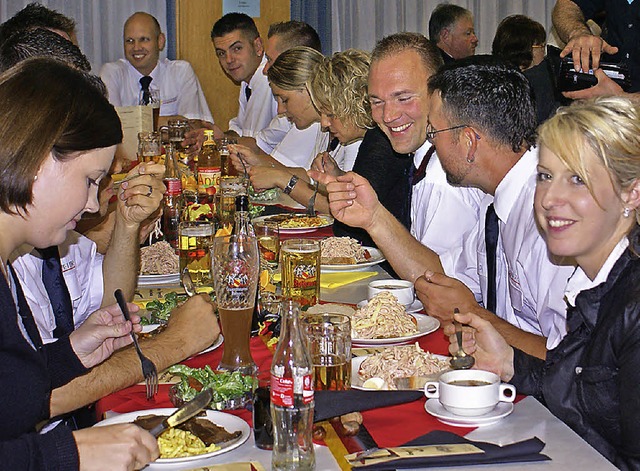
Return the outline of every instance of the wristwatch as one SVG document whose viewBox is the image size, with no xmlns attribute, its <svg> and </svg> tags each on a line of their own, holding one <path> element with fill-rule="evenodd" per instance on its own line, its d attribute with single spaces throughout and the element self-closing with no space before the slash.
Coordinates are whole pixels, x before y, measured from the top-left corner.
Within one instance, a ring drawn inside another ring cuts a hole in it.
<svg viewBox="0 0 640 471">
<path fill-rule="evenodd" d="M 297 183 L 299 179 L 296 175 L 293 175 L 287 185 L 283 190 L 283 193 L 289 195 Z"/>
</svg>

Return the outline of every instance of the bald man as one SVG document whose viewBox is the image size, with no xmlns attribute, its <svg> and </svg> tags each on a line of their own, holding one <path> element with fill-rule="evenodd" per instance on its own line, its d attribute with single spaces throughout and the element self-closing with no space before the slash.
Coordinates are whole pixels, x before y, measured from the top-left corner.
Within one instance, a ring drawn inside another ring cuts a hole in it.
<svg viewBox="0 0 640 471">
<path fill-rule="evenodd" d="M 213 119 L 199 82 L 189 62 L 179 60 L 159 59 L 160 51 L 164 50 L 166 39 L 158 22 L 152 15 L 142 12 L 136 12 L 125 22 L 123 34 L 125 58 L 114 62 L 104 64 L 99 74 L 108 88 L 110 102 L 115 106 L 127 106 L 138 105 L 141 90 L 146 77 L 151 79 L 148 86 L 150 90 L 159 90 L 161 101 L 160 116 L 169 117 L 178 116 L 205 121 L 213 124 Z"/>
</svg>

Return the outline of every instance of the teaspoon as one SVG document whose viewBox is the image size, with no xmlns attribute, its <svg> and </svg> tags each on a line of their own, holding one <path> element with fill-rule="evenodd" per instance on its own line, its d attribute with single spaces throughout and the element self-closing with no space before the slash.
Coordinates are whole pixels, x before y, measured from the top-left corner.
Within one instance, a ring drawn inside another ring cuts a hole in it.
<svg viewBox="0 0 640 471">
<path fill-rule="evenodd" d="M 475 361 L 474 357 L 465 353 L 462 346 L 462 325 L 458 321 L 453 318 L 453 322 L 455 327 L 457 343 L 458 343 L 458 351 L 453 357 L 450 361 L 450 364 L 453 369 L 470 369 L 474 365 Z M 459 309 L 455 307 L 454 314 L 459 313 Z"/>
<path fill-rule="evenodd" d="M 182 273 L 181 279 L 181 283 L 186 293 L 190 297 L 196 296 L 196 290 L 193 281 L 192 281 L 188 267 L 185 267 Z"/>
</svg>

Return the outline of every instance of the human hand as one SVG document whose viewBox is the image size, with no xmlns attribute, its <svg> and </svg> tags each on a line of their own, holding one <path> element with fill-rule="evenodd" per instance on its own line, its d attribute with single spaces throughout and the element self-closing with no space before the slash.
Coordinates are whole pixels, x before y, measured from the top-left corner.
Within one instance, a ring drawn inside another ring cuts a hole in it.
<svg viewBox="0 0 640 471">
<path fill-rule="evenodd" d="M 310 169 L 316 171 L 326 173 L 330 175 L 335 177 L 343 175 L 346 173 L 340 169 L 336 162 L 331 155 L 327 152 L 320 152 L 314 159 L 311 165 Z"/>
<path fill-rule="evenodd" d="M 166 329 L 155 337 L 159 339 L 165 336 L 178 336 L 176 337 L 183 340 L 179 343 L 189 350 L 184 352 L 187 357 L 198 353 L 213 344 L 220 334 L 220 327 L 214 312 L 214 305 L 212 304 L 209 296 L 205 294 L 201 294 L 190 298 L 183 304 L 173 310 L 169 319 Z"/>
<path fill-rule="evenodd" d="M 619 85 L 615 81 L 608 77 L 604 71 L 598 68 L 594 72 L 594 74 L 598 80 L 598 83 L 594 86 L 582 90 L 566 92 L 561 93 L 571 100 L 586 99 L 601 96 L 617 96 L 622 95 L 625 93 Z"/>
<path fill-rule="evenodd" d="M 108 462 L 108 468 L 115 471 L 140 469 L 159 457 L 159 451 L 156 438 L 148 432 L 133 424 L 120 424 L 102 427 L 92 427 L 72 432 L 79 452 L 80 471 L 103 470 Z"/>
<path fill-rule="evenodd" d="M 248 167 L 248 174 L 254 190 L 258 191 L 262 191 L 277 187 L 283 189 L 288 183 L 291 177 L 291 172 L 277 167 L 255 166 Z M 297 184 L 301 184 L 304 182 L 300 182 Z"/>
<path fill-rule="evenodd" d="M 414 283 L 416 294 L 422 303 L 427 314 L 443 322 L 451 322 L 455 307 L 462 312 L 472 312 L 479 307 L 473 294 L 461 281 L 443 274 L 430 271 L 426 271 L 425 274 L 417 278 Z"/>
<path fill-rule="evenodd" d="M 468 354 L 473 355 L 475 362 L 474 368 L 493 372 L 499 375 L 503 381 L 509 381 L 513 376 L 514 372 L 513 357 L 514 353 L 513 349 L 498 332 L 490 322 L 473 313 L 458 313 L 453 315 L 457 321 L 464 325 L 463 330 L 463 350 Z M 454 326 L 450 321 L 444 328 L 444 334 L 450 338 L 449 352 L 454 355 L 459 349 Z"/>
<path fill-rule="evenodd" d="M 145 242 L 151 233 L 156 229 L 156 225 L 160 219 L 162 215 L 162 208 L 160 207 L 140 225 L 139 240 L 141 244 Z"/>
<path fill-rule="evenodd" d="M 579 32 L 571 36 L 565 47 L 559 55 L 563 58 L 569 54 L 573 55 L 572 56 L 575 71 L 586 73 L 590 70 L 594 70 L 599 68 L 601 53 L 614 54 L 618 52 L 618 48 L 610 45 L 603 38 L 584 32 Z"/>
<path fill-rule="evenodd" d="M 118 197 L 117 211 L 116 216 L 121 218 L 126 224 L 138 226 L 153 214 L 159 208 L 162 201 L 165 190 L 164 183 L 161 181 L 165 171 L 164 165 L 151 162 L 141 163 L 129 172 L 120 186 Z"/>
<path fill-rule="evenodd" d="M 79 328 L 70 334 L 70 342 L 73 350 L 83 365 L 87 368 L 93 367 L 106 359 L 115 351 L 133 342 L 130 335 L 130 331 L 138 332 L 142 330 L 139 324 L 140 317 L 134 314 L 141 308 L 132 303 L 126 303 L 131 313 L 131 322 L 126 321 L 118 305 L 116 304 L 97 310 L 88 317 Z"/>
<path fill-rule="evenodd" d="M 308 175 L 326 186 L 330 210 L 333 216 L 340 221 L 352 227 L 360 227 L 366 230 L 375 224 L 378 212 L 382 207 L 375 192 L 368 181 L 363 177 L 353 172 L 348 172 L 343 175 L 336 177 L 321 172 L 310 170 Z"/>
<path fill-rule="evenodd" d="M 245 166 L 271 166 L 271 160 L 267 154 L 257 152 L 250 147 L 239 144 L 229 144 L 230 157 L 240 159 L 244 162 Z M 242 170 L 242 165 L 240 165 L 239 171 Z"/>
</svg>

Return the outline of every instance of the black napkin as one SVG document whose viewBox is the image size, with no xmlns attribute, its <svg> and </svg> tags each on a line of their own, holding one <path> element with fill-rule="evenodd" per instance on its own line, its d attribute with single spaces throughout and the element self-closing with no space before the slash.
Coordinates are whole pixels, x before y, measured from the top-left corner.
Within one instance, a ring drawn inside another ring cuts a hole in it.
<svg viewBox="0 0 640 471">
<path fill-rule="evenodd" d="M 315 401 L 315 415 L 314 422 L 320 421 L 339 416 L 352 412 L 361 411 L 400 404 L 414 401 L 424 397 L 424 394 L 420 391 L 376 391 L 349 390 L 345 391 L 315 391 L 314 397 Z"/>
<path fill-rule="evenodd" d="M 536 437 L 508 445 L 501 446 L 484 442 L 471 441 L 450 432 L 440 431 L 433 431 L 407 443 L 403 446 L 437 445 L 442 444 L 471 444 L 483 450 L 485 454 L 475 454 L 419 458 L 400 459 L 396 461 L 382 464 L 359 467 L 358 469 L 367 470 L 394 470 L 398 468 L 417 468 L 431 466 L 457 466 L 481 464 L 490 464 L 539 461 L 550 460 L 549 457 L 540 453 L 546 444 Z"/>
</svg>

